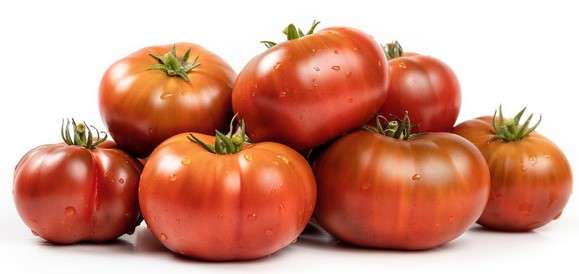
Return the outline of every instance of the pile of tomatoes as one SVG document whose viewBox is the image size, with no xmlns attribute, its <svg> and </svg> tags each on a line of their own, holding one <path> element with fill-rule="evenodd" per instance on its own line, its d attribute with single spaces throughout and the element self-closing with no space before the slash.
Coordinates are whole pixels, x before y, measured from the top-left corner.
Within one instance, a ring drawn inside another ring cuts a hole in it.
<svg viewBox="0 0 579 274">
<path fill-rule="evenodd" d="M 201 46 L 189 43 L 144 48 L 114 63 L 102 77 L 99 99 L 101 115 L 114 141 L 107 141 L 107 134 L 85 123 L 72 120 L 63 121 L 61 135 L 64 143 L 40 146 L 28 152 L 16 166 L 14 181 L 14 199 L 19 214 L 34 234 L 54 243 L 69 244 L 83 241 L 104 242 L 133 231 L 143 220 L 162 244 L 175 253 L 206 260 L 241 260 L 258 258 L 274 253 L 296 240 L 309 221 L 316 223 L 339 240 L 355 245 L 376 248 L 420 250 L 439 246 L 460 236 L 475 222 L 489 229 L 511 231 L 527 231 L 543 226 L 560 215 L 570 195 L 572 182 L 570 167 L 563 153 L 550 141 L 535 131 L 539 123 L 523 117 L 524 109 L 511 118 L 504 117 L 501 107 L 493 115 L 470 120 L 455 126 L 461 101 L 459 81 L 450 67 L 434 57 L 405 52 L 397 41 L 382 47 L 364 32 L 348 27 L 331 27 L 316 32 L 317 21 L 306 32 L 290 24 L 283 31 L 288 40 L 283 42 L 261 41 L 268 49 L 251 59 L 238 76 L 224 60 Z"/>
</svg>

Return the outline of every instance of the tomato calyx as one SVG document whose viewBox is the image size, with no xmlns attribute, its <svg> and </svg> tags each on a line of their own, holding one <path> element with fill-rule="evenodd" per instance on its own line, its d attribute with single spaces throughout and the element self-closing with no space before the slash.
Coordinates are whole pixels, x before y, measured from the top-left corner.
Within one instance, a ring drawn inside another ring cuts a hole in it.
<svg viewBox="0 0 579 274">
<path fill-rule="evenodd" d="M 320 23 L 320 21 L 314 20 L 309 30 L 305 33 L 299 28 L 294 25 L 295 24 L 290 24 L 282 31 L 284 35 L 286 35 L 288 41 L 293 40 L 295 40 L 314 33 L 315 29 Z M 278 44 L 275 42 L 269 41 L 265 40 L 267 41 L 261 41 L 259 42 L 263 44 L 268 48 L 270 48 L 275 46 Z"/>
<path fill-rule="evenodd" d="M 495 110 L 492 121 L 492 124 L 495 134 L 491 141 L 496 140 L 501 140 L 506 142 L 517 141 L 523 139 L 536 129 L 540 123 L 542 119 L 542 115 L 540 115 L 539 119 L 533 126 L 529 127 L 534 114 L 530 114 L 522 125 L 520 123 L 523 115 L 527 108 L 526 106 L 520 111 L 511 119 L 505 119 L 502 110 L 502 106 L 499 106 L 498 111 L 498 118 L 497 115 L 497 110 Z"/>
<path fill-rule="evenodd" d="M 249 143 L 249 138 L 246 134 L 246 129 L 244 121 L 241 119 L 237 128 L 237 129 L 234 133 L 233 126 L 235 119 L 236 121 L 237 113 L 232 119 L 230 123 L 229 132 L 226 134 L 221 133 L 218 129 L 216 132 L 214 144 L 208 144 L 197 138 L 194 134 L 190 134 L 186 137 L 192 142 L 198 144 L 208 151 L 215 154 L 232 154 L 240 152 L 245 145 Z"/>
<path fill-rule="evenodd" d="M 384 52 L 386 56 L 387 60 L 390 60 L 404 56 L 403 55 L 403 49 L 399 42 L 395 40 L 390 43 L 388 43 L 382 48 L 384 48 Z"/>
<path fill-rule="evenodd" d="M 69 145 L 74 145 L 83 147 L 89 149 L 93 149 L 100 144 L 107 140 L 107 133 L 103 131 L 100 131 L 95 127 L 91 125 L 89 126 L 86 122 L 78 123 L 73 119 L 66 119 L 66 124 L 64 118 L 61 127 L 61 136 L 64 142 Z M 72 136 L 70 135 L 72 130 Z"/>
<path fill-rule="evenodd" d="M 186 51 L 182 57 L 178 57 L 176 51 L 175 45 L 173 45 L 172 50 L 168 52 L 161 56 L 150 53 L 149 56 L 155 59 L 158 63 L 150 66 L 148 70 L 159 70 L 165 72 L 169 76 L 177 76 L 188 82 L 190 81 L 188 74 L 194 69 L 199 67 L 200 65 L 198 61 L 199 56 L 196 56 L 191 63 L 187 62 L 189 58 L 191 50 L 190 48 Z"/>
<path fill-rule="evenodd" d="M 376 116 L 376 126 L 364 126 L 363 128 L 368 131 L 376 133 L 393 138 L 401 140 L 408 140 L 415 137 L 420 134 L 412 132 L 413 126 L 411 122 L 407 111 L 406 110 L 403 119 L 396 118 L 389 121 L 385 116 L 381 115 Z"/>
</svg>

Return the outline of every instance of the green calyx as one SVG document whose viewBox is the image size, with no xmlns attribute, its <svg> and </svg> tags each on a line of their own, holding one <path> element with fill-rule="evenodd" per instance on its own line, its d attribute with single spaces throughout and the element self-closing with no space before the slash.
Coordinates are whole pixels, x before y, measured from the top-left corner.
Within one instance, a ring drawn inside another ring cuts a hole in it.
<svg viewBox="0 0 579 274">
<path fill-rule="evenodd" d="M 161 56 L 153 54 L 148 54 L 158 62 L 157 64 L 154 64 L 149 67 L 150 70 L 159 70 L 165 72 L 169 76 L 177 76 L 181 78 L 186 81 L 190 81 L 188 74 L 194 69 L 199 67 L 200 65 L 198 61 L 199 56 L 195 57 L 190 64 L 188 61 L 190 55 L 191 49 L 187 50 L 182 57 L 178 57 L 176 51 L 175 45 L 173 45 L 172 49 L 168 52 Z"/>
<path fill-rule="evenodd" d="M 64 142 L 69 145 L 74 145 L 83 147 L 88 149 L 92 149 L 103 142 L 107 140 L 107 133 L 103 131 L 99 131 L 96 127 L 87 125 L 86 122 L 78 123 L 73 119 L 66 119 L 66 124 L 64 118 L 61 127 L 61 136 Z"/>
<path fill-rule="evenodd" d="M 192 142 L 198 144 L 208 151 L 212 153 L 219 154 L 232 154 L 240 152 L 242 150 L 243 146 L 249 143 L 249 139 L 247 135 L 246 136 L 245 124 L 243 120 L 240 120 L 237 130 L 234 133 L 233 129 L 233 125 L 237 115 L 236 115 L 231 119 L 229 131 L 226 135 L 222 133 L 218 130 L 216 130 L 215 140 L 214 144 L 208 144 L 202 141 L 193 134 L 190 134 L 186 137 Z"/>
<path fill-rule="evenodd" d="M 314 20 L 309 30 L 305 33 L 299 28 L 294 25 L 295 24 L 290 24 L 283 30 L 283 34 L 286 35 L 288 41 L 298 39 L 308 35 L 310 35 L 314 33 L 315 29 L 320 23 L 320 21 Z M 267 48 L 270 48 L 278 44 L 276 42 L 268 41 L 260 41 L 260 43 L 264 44 Z"/>
<path fill-rule="evenodd" d="M 365 126 L 364 129 L 376 133 L 397 139 L 402 140 L 408 140 L 415 137 L 420 134 L 412 133 L 413 126 L 411 122 L 407 110 L 401 120 L 397 118 L 389 121 L 385 116 L 379 115 L 376 118 L 376 126 Z"/>
<path fill-rule="evenodd" d="M 527 136 L 537 128 L 540 123 L 542 119 L 542 114 L 538 120 L 533 126 L 529 126 L 533 117 L 533 114 L 529 115 L 522 125 L 520 124 L 522 116 L 526 110 L 526 106 L 520 111 L 511 119 L 505 119 L 502 110 L 502 106 L 499 106 L 498 113 L 498 118 L 496 109 L 492 120 L 492 124 L 495 134 L 494 139 L 502 140 L 508 142 L 521 140 Z"/>
<path fill-rule="evenodd" d="M 403 51 L 402 47 L 399 42 L 395 40 L 395 41 L 392 42 L 387 44 L 382 48 L 384 48 L 384 52 L 386 56 L 387 60 L 391 60 L 403 56 Z"/>
</svg>

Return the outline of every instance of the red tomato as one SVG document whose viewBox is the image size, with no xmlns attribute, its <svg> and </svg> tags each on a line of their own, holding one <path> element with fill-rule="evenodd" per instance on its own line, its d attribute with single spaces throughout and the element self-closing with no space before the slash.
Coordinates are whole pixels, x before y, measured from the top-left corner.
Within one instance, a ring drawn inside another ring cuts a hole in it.
<svg viewBox="0 0 579 274">
<path fill-rule="evenodd" d="M 488 228 L 507 231 L 526 231 L 541 227 L 560 216 L 569 198 L 572 188 L 572 177 L 570 165 L 562 151 L 553 143 L 543 136 L 533 131 L 536 126 L 529 128 L 530 117 L 523 125 L 519 125 L 524 109 L 513 119 L 504 119 L 501 110 L 499 118 L 482 117 L 464 122 L 455 128 L 455 132 L 475 144 L 483 154 L 490 168 L 491 180 L 491 188 L 490 197 L 484 212 L 478 223 Z"/>
<path fill-rule="evenodd" d="M 156 146 L 166 139 L 176 134 L 191 131 L 211 133 L 226 126 L 231 114 L 231 92 L 235 75 L 234 71 L 218 56 L 197 45 L 189 43 L 179 43 L 174 45 L 157 46 L 144 48 L 122 59 L 111 66 L 103 77 L 100 88 L 100 111 L 112 137 L 121 148 L 140 158 L 146 157 Z"/>
<path fill-rule="evenodd" d="M 400 122 L 390 122 L 388 130 L 378 129 L 374 132 L 360 130 L 339 139 L 324 151 L 314 165 L 314 171 L 318 185 L 318 201 L 315 217 L 321 226 L 340 240 L 353 244 L 367 247 L 418 250 L 436 247 L 460 236 L 481 214 L 488 198 L 489 188 L 489 172 L 483 157 L 474 145 L 459 136 L 449 133 L 428 133 L 410 136 L 409 131 L 399 130 Z"/>
<path fill-rule="evenodd" d="M 305 36 L 291 24 L 286 30 L 288 41 L 276 45 L 272 42 L 266 42 L 271 48 L 251 60 L 239 74 L 233 92 L 233 109 L 247 122 L 250 138 L 255 141 L 274 141 L 288 145 L 298 150 L 306 150 L 314 147 L 362 125 L 374 116 L 386 98 L 388 79 L 387 61 L 380 46 L 368 35 L 358 30 L 342 27 L 327 28 L 314 34 L 313 29 L 316 23 Z"/>
<path fill-rule="evenodd" d="M 454 73 L 446 64 L 432 57 L 410 53 L 403 53 L 400 44 L 396 42 L 388 44 L 387 56 L 389 60 L 390 76 L 390 83 L 386 102 L 382 107 L 379 113 L 387 117 L 393 116 L 401 118 L 406 110 L 410 113 L 418 131 L 423 132 L 451 131 L 459 113 L 461 102 L 461 96 L 459 83 Z"/>
<path fill-rule="evenodd" d="M 177 135 L 163 142 L 150 156 L 142 173 L 139 197 L 143 217 L 155 236 L 170 250 L 183 255 L 211 261 L 254 259 L 268 255 L 286 246 L 296 239 L 307 223 L 315 206 L 316 193 L 315 180 L 307 162 L 300 154 L 283 145 L 269 142 L 253 144 L 243 144 L 244 134 L 222 136 L 217 138 L 196 133 Z M 223 146 L 227 142 L 232 145 Z"/>
<path fill-rule="evenodd" d="M 40 146 L 28 152 L 16 166 L 14 178 L 14 198 L 17 209 L 22 219 L 34 234 L 54 243 L 67 244 L 83 241 L 101 242 L 114 239 L 126 233 L 132 233 L 140 221 L 138 206 L 138 182 L 142 167 L 140 163 L 123 152 L 110 146 L 115 144 L 104 142 L 102 148 L 99 144 L 107 137 L 101 138 L 100 133 L 93 139 L 87 136 L 90 129 L 84 124 L 75 124 L 73 120 L 74 138 L 70 138 L 69 129 L 63 126 L 65 143 Z"/>
</svg>

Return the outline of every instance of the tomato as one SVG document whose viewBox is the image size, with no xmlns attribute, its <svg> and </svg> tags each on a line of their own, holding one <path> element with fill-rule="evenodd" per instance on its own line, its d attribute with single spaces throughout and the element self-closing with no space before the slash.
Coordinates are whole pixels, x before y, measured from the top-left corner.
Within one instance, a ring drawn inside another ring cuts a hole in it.
<svg viewBox="0 0 579 274">
<path fill-rule="evenodd" d="M 388 44 L 387 56 L 389 60 L 390 78 L 390 83 L 388 91 L 388 96 L 385 103 L 380 110 L 380 115 L 402 117 L 405 111 L 409 112 L 418 131 L 423 132 L 451 131 L 455 123 L 459 113 L 461 102 L 461 96 L 459 83 L 451 68 L 439 60 L 432 57 L 413 53 L 402 52 L 402 48 L 398 42 Z"/>
<path fill-rule="evenodd" d="M 121 148 L 140 158 L 146 157 L 156 146 L 166 139 L 176 134 L 191 131 L 211 133 L 226 126 L 231 114 L 231 94 L 235 73 L 221 58 L 198 45 L 187 43 L 179 43 L 172 45 L 146 47 L 116 62 L 107 70 L 102 79 L 99 99 L 101 115 L 113 138 Z"/>
<path fill-rule="evenodd" d="M 29 151 L 16 166 L 14 178 L 14 198 L 17 210 L 25 224 L 31 229 L 33 234 L 53 243 L 68 244 L 84 241 L 99 242 L 112 240 L 126 233 L 132 233 L 140 221 L 138 206 L 138 183 L 142 167 L 139 162 L 120 150 L 113 148 L 114 143 L 104 141 L 107 137 L 101 137 L 99 132 L 89 135 L 90 128 L 83 123 L 77 125 L 73 119 L 74 137 L 70 137 L 69 122 L 62 130 L 65 143 L 40 146 Z"/>
<path fill-rule="evenodd" d="M 390 121 L 386 130 L 381 126 L 367 130 L 359 130 L 339 139 L 325 150 L 314 164 L 314 171 L 318 185 L 318 201 L 315 216 L 320 225 L 332 235 L 345 242 L 366 247 L 411 250 L 429 249 L 443 244 L 460 236 L 481 215 L 488 197 L 489 189 L 489 171 L 483 157 L 476 147 L 460 136 L 449 133 L 428 133 L 411 135 L 406 117 L 403 121 Z"/>
<path fill-rule="evenodd" d="M 278 44 L 266 42 L 271 48 L 251 60 L 240 73 L 234 87 L 232 100 L 234 111 L 246 121 L 251 139 L 255 141 L 275 141 L 303 151 L 314 147 L 362 125 L 374 116 L 386 98 L 388 79 L 387 61 L 380 46 L 368 35 L 352 28 L 340 27 L 328 28 L 313 34 L 317 21 L 305 35 L 291 23 L 286 30 L 289 41 Z"/>
<path fill-rule="evenodd" d="M 504 119 L 501 108 L 498 119 L 488 116 L 467 121 L 455 127 L 455 132 L 467 139 L 477 146 L 484 156 L 490 169 L 491 179 L 491 188 L 490 197 L 484 212 L 478 222 L 487 228 L 506 231 L 529 231 L 544 225 L 560 216 L 570 196 L 572 188 L 572 177 L 570 165 L 562 151 L 553 143 L 543 136 L 534 131 L 538 123 L 534 127 L 529 127 L 532 115 L 521 125 L 519 124 L 525 108 L 512 119 Z"/>
<path fill-rule="evenodd" d="M 202 134 L 179 134 L 165 141 L 151 154 L 145 166 L 141 179 L 139 198 L 144 219 L 154 235 L 171 251 L 187 256 L 213 261 L 253 259 L 268 255 L 286 246 L 296 239 L 307 223 L 315 207 L 316 191 L 315 180 L 307 162 L 300 154 L 284 145 L 270 142 L 244 144 L 243 130 L 234 134 L 218 134 L 217 138 Z"/>
</svg>

